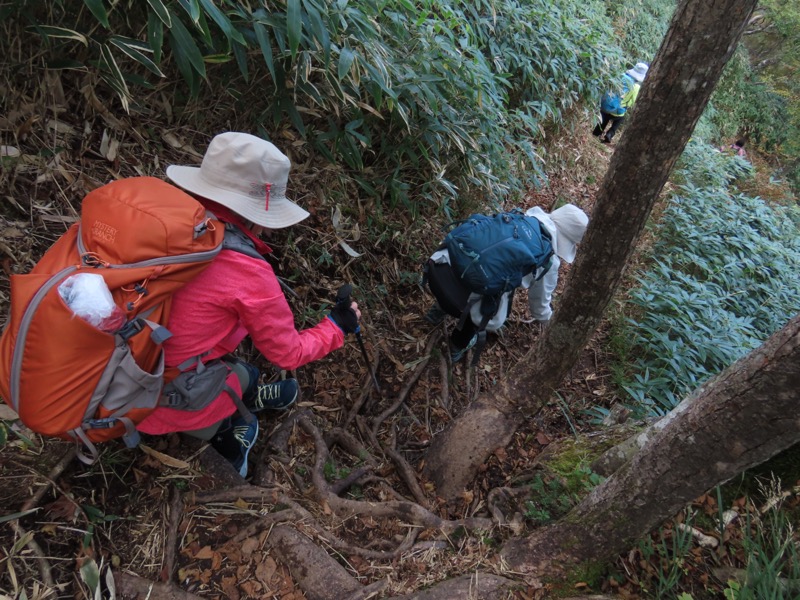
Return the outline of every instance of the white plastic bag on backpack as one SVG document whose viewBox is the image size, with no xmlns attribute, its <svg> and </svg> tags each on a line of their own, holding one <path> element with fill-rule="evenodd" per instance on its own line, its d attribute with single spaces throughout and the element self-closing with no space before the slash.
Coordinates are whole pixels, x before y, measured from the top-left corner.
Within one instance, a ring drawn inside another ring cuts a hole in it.
<svg viewBox="0 0 800 600">
<path fill-rule="evenodd" d="M 74 313 L 95 327 L 107 332 L 113 332 L 119 329 L 125 322 L 124 312 L 115 304 L 110 291 L 101 275 L 89 273 L 79 273 L 69 277 L 59 285 L 58 290 L 61 297 Z"/>
</svg>

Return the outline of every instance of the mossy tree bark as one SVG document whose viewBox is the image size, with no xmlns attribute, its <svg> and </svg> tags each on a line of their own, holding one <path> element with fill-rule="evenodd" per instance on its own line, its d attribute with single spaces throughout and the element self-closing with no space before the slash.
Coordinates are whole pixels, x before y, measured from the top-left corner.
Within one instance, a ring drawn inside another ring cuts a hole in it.
<svg viewBox="0 0 800 600">
<path fill-rule="evenodd" d="M 502 555 L 514 571 L 534 571 L 539 577 L 544 573 L 554 574 L 577 563 L 601 561 L 630 547 L 640 538 L 702 493 L 763 462 L 800 441 L 800 415 L 797 410 L 800 385 L 800 314 L 761 346 L 700 387 L 654 427 L 652 435 L 635 456 L 589 495 L 561 521 L 551 526 L 537 530 L 530 537 L 512 539 L 501 550 Z"/>
<path fill-rule="evenodd" d="M 579 251 L 570 282 L 537 346 L 506 375 L 505 384 L 482 396 L 435 439 L 427 455 L 426 475 L 436 484 L 439 495 L 455 499 L 474 477 L 477 468 L 497 447 L 506 445 L 522 420 L 538 412 L 576 362 L 583 348 L 592 336 L 623 275 L 624 268 L 640 236 L 654 204 L 694 128 L 758 1 L 754 0 L 683 0 L 678 7 L 627 123 L 598 194 L 587 233 Z"/>
</svg>

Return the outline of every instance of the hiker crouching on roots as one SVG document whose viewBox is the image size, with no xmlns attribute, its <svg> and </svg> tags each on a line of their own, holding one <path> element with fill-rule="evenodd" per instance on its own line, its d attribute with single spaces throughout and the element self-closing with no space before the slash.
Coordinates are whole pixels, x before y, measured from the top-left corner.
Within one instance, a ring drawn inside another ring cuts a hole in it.
<svg viewBox="0 0 800 600">
<path fill-rule="evenodd" d="M 243 477 L 247 475 L 247 456 L 258 435 L 258 420 L 252 415 L 265 409 L 282 410 L 293 404 L 300 394 L 295 378 L 261 385 L 258 369 L 230 355 L 248 334 L 260 354 L 281 369 L 292 370 L 318 359 L 343 346 L 345 334 L 355 332 L 361 315 L 355 303 L 336 306 L 328 317 L 312 328 L 296 331 L 292 313 L 271 265 L 262 257 L 272 251 L 258 236 L 264 231 L 292 226 L 310 215 L 285 196 L 291 161 L 272 144 L 247 133 L 227 132 L 216 136 L 210 143 L 200 167 L 169 166 L 166 176 L 194 197 L 226 228 L 224 247 L 209 267 L 174 294 L 168 329 L 174 334 L 164 344 L 166 369 L 178 369 L 183 373 L 164 392 L 174 391 L 182 378 L 192 378 L 220 367 L 226 389 L 201 410 L 190 411 L 160 406 L 137 426 L 146 434 L 163 434 L 180 431 L 207 441 L 234 466 Z"/>
<path fill-rule="evenodd" d="M 467 351 L 477 344 L 472 364 L 476 363 L 485 339 L 485 332 L 496 332 L 505 322 L 510 312 L 513 293 L 517 287 L 527 288 L 530 315 L 542 327 L 546 326 L 552 316 L 551 297 L 557 286 L 560 259 L 572 264 L 579 244 L 588 226 L 588 217 L 584 211 L 570 203 L 548 214 L 538 207 L 529 208 L 524 214 L 518 211 L 493 216 L 473 215 L 448 234 L 445 241 L 429 259 L 425 269 L 425 279 L 436 300 L 424 318 L 433 325 L 441 324 L 448 314 L 460 319 L 449 339 L 450 358 L 453 363 L 460 361 Z M 481 294 L 475 282 L 478 273 L 506 284 L 492 289 L 496 294 Z"/>
</svg>

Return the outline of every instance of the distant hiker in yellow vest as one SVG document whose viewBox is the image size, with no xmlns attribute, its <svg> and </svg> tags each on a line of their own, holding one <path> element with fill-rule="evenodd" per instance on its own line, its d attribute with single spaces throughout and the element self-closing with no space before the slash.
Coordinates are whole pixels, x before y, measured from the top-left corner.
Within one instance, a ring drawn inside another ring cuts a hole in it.
<svg viewBox="0 0 800 600">
<path fill-rule="evenodd" d="M 628 109 L 632 108 L 638 96 L 641 84 L 645 77 L 649 67 L 647 63 L 639 62 L 633 68 L 625 72 L 622 78 L 621 91 L 610 91 L 605 93 L 601 101 L 601 122 L 593 129 L 593 136 L 599 136 L 600 142 L 608 144 L 623 121 Z M 610 122 L 612 127 L 605 131 Z"/>
</svg>

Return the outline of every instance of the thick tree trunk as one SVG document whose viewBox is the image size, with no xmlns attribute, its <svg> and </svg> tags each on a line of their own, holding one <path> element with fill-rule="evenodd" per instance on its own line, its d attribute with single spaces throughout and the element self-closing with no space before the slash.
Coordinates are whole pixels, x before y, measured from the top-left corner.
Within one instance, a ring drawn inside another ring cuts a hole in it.
<svg viewBox="0 0 800 600">
<path fill-rule="evenodd" d="M 571 281 L 556 309 L 553 319 L 538 344 L 509 374 L 504 388 L 482 396 L 480 403 L 457 418 L 444 433 L 436 438 L 428 453 L 426 472 L 444 498 L 455 498 L 473 478 L 476 469 L 498 446 L 508 440 L 522 418 L 538 412 L 577 360 L 580 352 L 593 334 L 620 281 L 626 264 L 638 240 L 655 202 L 704 109 L 725 65 L 732 54 L 758 0 L 683 0 L 677 9 L 614 154 L 597 198 L 585 239 L 578 254 Z M 474 418 L 473 410 L 480 410 L 486 418 Z"/>
<path fill-rule="evenodd" d="M 586 561 L 600 561 L 623 551 L 689 502 L 709 489 L 762 462 L 800 441 L 800 415 L 797 408 L 800 391 L 800 315 L 798 315 L 760 347 L 696 390 L 658 424 L 652 436 L 632 459 L 588 496 L 558 524 L 535 531 L 530 537 L 510 540 L 500 552 L 514 571 L 535 571 L 538 577 Z"/>
</svg>

